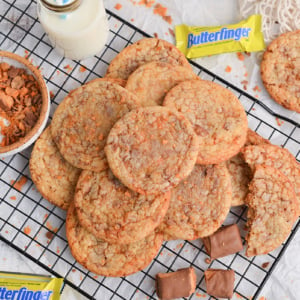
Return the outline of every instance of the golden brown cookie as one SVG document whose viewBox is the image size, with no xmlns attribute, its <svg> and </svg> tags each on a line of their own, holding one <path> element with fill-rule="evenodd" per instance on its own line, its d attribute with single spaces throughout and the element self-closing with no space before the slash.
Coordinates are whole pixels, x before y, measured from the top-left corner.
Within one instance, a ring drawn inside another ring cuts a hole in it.
<svg viewBox="0 0 300 300">
<path fill-rule="evenodd" d="M 300 58 L 300 30 L 289 32 L 281 35 L 271 42 L 264 53 L 261 65 L 261 77 L 264 85 L 271 96 L 274 100 L 286 108 L 300 113 L 300 79 L 299 81 L 300 66 L 299 62 Z"/>
<path fill-rule="evenodd" d="M 170 191 L 164 194 L 145 196 L 132 191 L 125 186 L 114 176 L 110 170 L 106 170 L 101 172 L 95 172 L 84 170 L 78 181 L 74 201 L 80 223 L 96 237 L 111 243 L 125 244 L 134 242 L 142 239 L 153 232 L 156 227 L 161 223 L 166 213 L 169 206 L 170 196 Z"/>
<path fill-rule="evenodd" d="M 76 185 L 81 170 L 74 167 L 67 162 L 61 155 L 51 136 L 50 127 L 48 126 L 36 142 L 32 151 L 29 164 L 31 177 L 38 190 L 45 199 L 63 209 L 67 209 L 73 199 Z"/>
<path fill-rule="evenodd" d="M 96 274 L 104 276 L 117 277 L 126 276 L 139 271 L 146 267 L 157 254 L 163 241 L 162 234 L 157 233 L 153 233 L 145 238 L 137 242 L 129 244 L 110 244 L 100 239 L 98 239 L 79 224 L 74 205 L 69 206 L 66 223 L 66 234 L 70 249 L 73 256 L 77 261 L 90 271 Z"/>
<path fill-rule="evenodd" d="M 119 78 L 127 80 L 130 74 L 136 70 L 140 66 L 146 63 L 153 61 L 157 61 L 169 63 L 173 65 L 178 65 L 183 66 L 188 69 L 192 70 L 191 66 L 185 57 L 183 53 L 178 50 L 174 45 L 164 40 L 159 39 L 155 38 L 144 38 L 131 45 L 128 46 L 121 51 L 110 63 L 107 70 L 106 77 L 115 78 Z"/>
<path fill-rule="evenodd" d="M 96 171 L 100 171 L 107 168 L 107 162 L 103 148 L 106 142 L 107 136 L 111 128 L 118 119 L 131 110 L 138 107 L 136 97 L 128 91 L 115 83 L 103 79 L 93 81 L 72 91 L 61 103 L 55 111 L 51 125 L 51 131 L 53 139 L 57 145 L 61 153 L 67 161 L 78 168 Z"/>
<path fill-rule="evenodd" d="M 157 194 L 164 193 L 177 185 L 190 174 L 194 166 L 198 152 L 198 139 L 190 123 L 185 117 L 174 110 L 159 106 L 155 106 L 136 109 L 127 114 L 116 123 L 108 135 L 105 151 L 109 165 L 115 176 L 119 178 L 124 185 L 137 192 L 143 194 Z"/>
<path fill-rule="evenodd" d="M 252 129 L 248 128 L 246 141 L 244 146 L 252 145 L 269 144 L 270 144 L 270 141 L 264 138 L 254 131 Z"/>
<path fill-rule="evenodd" d="M 95 81 L 103 81 L 103 80 L 112 82 L 113 83 L 120 85 L 121 87 L 125 87 L 127 82 L 126 80 L 118 78 L 109 78 L 103 77 L 105 78 L 97 78 L 93 79 L 87 83 L 91 83 Z"/>
<path fill-rule="evenodd" d="M 245 201 L 249 207 L 248 214 L 248 220 L 247 225 L 250 229 L 246 239 L 248 246 L 246 250 L 246 255 L 251 256 L 269 253 L 275 249 L 283 243 L 291 231 L 295 219 L 298 215 L 296 196 L 292 185 L 286 176 L 282 174 L 279 170 L 273 167 L 262 164 L 255 167 L 254 177 L 249 186 L 249 193 Z"/>
<path fill-rule="evenodd" d="M 238 152 L 238 154 L 234 156 L 227 161 L 226 162 L 229 173 L 231 177 L 232 193 L 232 206 L 237 206 L 245 204 L 245 198 L 248 192 L 248 186 L 252 178 L 252 172 L 250 168 L 247 163 L 246 163 L 242 154 Z M 270 142 L 259 135 L 255 132 L 250 129 L 248 129 L 247 133 L 247 137 L 245 145 L 253 145 L 266 144 L 270 144 Z"/>
<path fill-rule="evenodd" d="M 245 198 L 248 192 L 248 186 L 252 178 L 252 172 L 250 168 L 244 159 L 242 154 L 238 152 L 238 154 L 226 161 L 226 164 L 231 178 L 232 194 L 232 201 L 231 205 L 234 206 L 245 205 Z"/>
<path fill-rule="evenodd" d="M 286 149 L 280 148 L 279 146 L 268 144 L 263 144 L 261 145 L 251 145 L 246 147 L 241 150 L 245 160 L 253 171 L 258 164 L 264 164 L 272 167 L 277 169 L 285 175 L 289 179 L 293 186 L 296 193 L 297 202 L 297 206 L 298 216 L 300 215 L 300 188 L 299 165 L 294 156 Z"/>
<path fill-rule="evenodd" d="M 231 206 L 231 198 L 232 194 L 230 177 L 225 164 L 224 163 L 217 165 L 210 165 L 204 166 L 196 164 L 191 174 L 176 187 L 172 190 L 171 195 L 170 206 L 162 223 L 158 229 L 172 239 L 179 239 L 192 240 L 210 235 L 216 231 L 221 226 L 227 215 Z"/>
<path fill-rule="evenodd" d="M 142 107 L 149 106 L 162 105 L 163 100 L 167 92 L 172 88 L 179 83 L 183 81 L 194 79 L 199 79 L 197 75 L 191 70 L 181 66 L 176 65 L 172 65 L 168 63 L 154 61 L 141 66 L 132 73 L 129 77 L 126 84 L 125 88 L 127 89 L 136 95 Z"/>
<path fill-rule="evenodd" d="M 197 159 L 197 164 L 215 164 L 226 160 L 238 153 L 240 149 L 245 143 L 248 126 L 246 114 L 242 105 L 236 96 L 227 89 L 213 82 L 204 80 L 191 80 L 180 83 L 168 92 L 164 100 L 163 105 L 167 107 L 173 108 L 182 113 L 188 118 L 199 138 L 199 151 Z"/>
</svg>

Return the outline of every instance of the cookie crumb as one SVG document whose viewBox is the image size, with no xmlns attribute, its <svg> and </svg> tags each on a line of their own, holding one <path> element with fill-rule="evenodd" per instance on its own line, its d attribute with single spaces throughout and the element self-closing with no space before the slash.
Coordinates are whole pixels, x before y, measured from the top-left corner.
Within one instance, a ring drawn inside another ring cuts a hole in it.
<svg viewBox="0 0 300 300">
<path fill-rule="evenodd" d="M 206 258 L 204 261 L 206 262 L 204 263 L 210 264 L 211 263 L 211 259 L 210 258 Z"/>
<path fill-rule="evenodd" d="M 50 241 L 53 237 L 54 235 L 52 232 L 48 231 L 45 235 Z"/>
<path fill-rule="evenodd" d="M 262 264 L 262 268 L 264 268 L 264 269 L 268 267 L 270 263 L 271 262 L 266 262 Z"/>
</svg>

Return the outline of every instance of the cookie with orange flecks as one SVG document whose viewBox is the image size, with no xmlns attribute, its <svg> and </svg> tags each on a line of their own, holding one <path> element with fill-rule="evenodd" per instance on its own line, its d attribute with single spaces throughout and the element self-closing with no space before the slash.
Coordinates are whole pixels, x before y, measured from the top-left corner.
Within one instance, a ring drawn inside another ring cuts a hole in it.
<svg viewBox="0 0 300 300">
<path fill-rule="evenodd" d="M 76 185 L 81 170 L 74 167 L 65 160 L 61 155 L 51 136 L 50 127 L 47 127 L 36 142 L 32 151 L 29 164 L 31 177 L 37 188 L 44 198 L 53 204 L 58 206 L 63 209 L 67 209 L 73 199 Z"/>
<path fill-rule="evenodd" d="M 252 170 L 253 171 L 257 165 L 262 164 L 278 169 L 281 172 L 289 179 L 293 186 L 296 194 L 298 217 L 300 214 L 300 187 L 299 164 L 296 160 L 294 156 L 287 150 L 275 145 L 267 144 L 263 144 L 259 145 L 250 145 L 242 149 L 241 152 L 243 155 L 245 160 Z"/>
<path fill-rule="evenodd" d="M 252 145 L 269 144 L 270 144 L 270 141 L 261 136 L 256 132 L 249 128 L 248 128 L 246 141 L 244 146 Z"/>
<path fill-rule="evenodd" d="M 156 61 L 164 62 L 169 63 L 173 65 L 179 65 L 184 67 L 192 71 L 191 66 L 182 52 L 177 49 L 174 45 L 164 40 L 155 38 L 145 38 L 138 41 L 133 44 L 128 46 L 121 51 L 110 63 L 107 70 L 106 77 L 113 78 L 119 78 L 127 80 L 130 74 L 134 72 L 138 67 L 149 62 Z"/>
<path fill-rule="evenodd" d="M 131 110 L 139 106 L 136 97 L 131 93 L 122 87 L 105 79 L 100 80 L 94 80 L 89 83 L 74 90 L 64 99 L 55 111 L 51 125 L 51 129 L 52 137 L 64 158 L 71 164 L 78 168 L 99 171 L 103 170 L 108 167 L 104 151 L 107 136 L 111 128 L 118 119 Z"/>
<path fill-rule="evenodd" d="M 108 136 L 105 151 L 110 168 L 117 178 L 125 185 L 136 192 L 144 194 L 157 194 L 164 193 L 179 184 L 180 181 L 185 178 L 191 173 L 197 158 L 199 144 L 197 135 L 195 133 L 190 122 L 181 114 L 174 110 L 160 106 L 153 106 L 136 109 L 130 112 L 120 119 L 112 128 Z"/>
<path fill-rule="evenodd" d="M 91 272 L 102 276 L 117 277 L 126 276 L 139 271 L 146 267 L 157 254 L 162 244 L 163 240 L 162 234 L 154 233 L 154 232 L 143 239 L 133 243 L 127 244 L 111 244 L 100 239 L 98 239 L 92 234 L 80 225 L 73 203 L 68 210 L 66 222 L 66 234 L 70 249 L 72 254 L 77 261 Z"/>
<path fill-rule="evenodd" d="M 197 164 L 214 164 L 219 163 L 228 159 L 239 152 L 246 140 L 248 126 L 247 117 L 243 107 L 239 100 L 231 91 L 216 83 L 204 80 L 188 80 L 177 85 L 168 92 L 164 100 L 163 105 L 167 107 L 175 109 L 186 116 L 193 126 L 194 130 L 197 134 L 199 138 L 199 151 L 197 159 Z"/>
<path fill-rule="evenodd" d="M 261 64 L 261 77 L 264 85 L 271 96 L 275 101 L 286 108 L 300 113 L 300 84 L 299 77 L 300 67 L 299 63 L 300 57 L 299 49 L 300 45 L 300 30 L 295 30 L 297 31 L 288 32 L 281 35 L 271 42 L 264 53 Z"/>
<path fill-rule="evenodd" d="M 103 80 L 107 81 L 120 85 L 121 87 L 125 87 L 127 82 L 126 80 L 119 78 L 109 78 L 103 77 L 105 78 L 97 78 L 93 79 L 87 83 L 91 83 L 95 81 L 105 81 Z"/>
<path fill-rule="evenodd" d="M 142 195 L 132 191 L 125 186 L 114 176 L 110 170 L 106 170 L 101 172 L 95 172 L 84 170 L 79 178 L 74 199 L 74 203 L 77 210 L 77 214 L 81 225 L 87 229 L 95 236 L 111 243 L 126 244 L 134 242 L 142 239 L 153 232 L 156 227 L 161 223 L 166 213 L 169 206 L 170 192 L 164 194 L 154 195 Z"/>
<path fill-rule="evenodd" d="M 164 219 L 158 230 L 164 233 L 166 239 L 179 239 L 192 240 L 210 235 L 218 229 L 224 221 L 228 213 L 231 206 L 231 183 L 229 174 L 225 164 L 224 163 L 217 165 L 196 165 L 189 177 L 180 182 L 180 184 L 171 191 L 171 195 L 170 206 Z"/>
<path fill-rule="evenodd" d="M 194 79 L 199 79 L 197 75 L 191 70 L 181 66 L 176 65 L 172 65 L 168 63 L 154 61 L 141 66 L 132 73 L 129 77 L 126 84 L 125 88 L 134 93 L 137 97 L 141 106 L 147 106 L 162 105 L 163 100 L 167 92 L 173 87 L 179 83 L 183 81 Z"/>
<path fill-rule="evenodd" d="M 252 178 L 252 172 L 250 168 L 247 163 L 246 163 L 242 154 L 238 152 L 238 154 L 229 159 L 226 163 L 231 178 L 232 192 L 232 206 L 237 206 L 245 204 L 245 198 L 248 192 L 248 186 Z M 269 144 L 270 142 L 259 135 L 255 132 L 250 129 L 248 129 L 246 142 L 245 145 L 250 145 Z"/>
<path fill-rule="evenodd" d="M 249 193 L 245 201 L 249 207 L 247 218 L 248 218 L 247 225 L 250 231 L 246 237 L 247 244 L 246 255 L 251 256 L 269 253 L 281 245 L 285 241 L 291 230 L 295 219 L 298 215 L 298 206 L 295 193 L 293 186 L 287 177 L 281 173 L 278 169 L 264 164 L 254 166 L 254 176 L 249 186 Z"/>
</svg>

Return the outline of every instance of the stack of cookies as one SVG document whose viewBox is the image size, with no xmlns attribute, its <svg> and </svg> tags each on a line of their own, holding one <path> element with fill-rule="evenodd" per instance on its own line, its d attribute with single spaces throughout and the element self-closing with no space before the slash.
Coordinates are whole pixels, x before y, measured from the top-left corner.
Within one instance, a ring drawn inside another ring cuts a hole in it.
<svg viewBox="0 0 300 300">
<path fill-rule="evenodd" d="M 111 63 L 104 78 L 94 80 L 72 91 L 60 104 L 55 112 L 51 123 L 35 144 L 30 161 L 30 168 L 32 179 L 44 198 L 63 209 L 68 209 L 66 224 L 67 237 L 71 251 L 76 260 L 92 272 L 105 276 L 125 276 L 145 268 L 156 255 L 163 240 L 203 238 L 212 234 L 222 225 L 232 205 L 249 204 L 249 223 L 250 229 L 248 255 L 254 255 L 271 250 L 271 246 L 265 249 L 262 244 L 267 229 L 274 230 L 274 237 L 268 233 L 272 245 L 278 244 L 291 228 L 292 223 L 299 214 L 299 206 L 295 196 L 295 186 L 299 194 L 299 167 L 293 157 L 287 151 L 272 145 L 248 129 L 246 114 L 237 97 L 227 89 L 213 82 L 202 80 L 194 73 L 185 57 L 171 44 L 162 40 L 151 38 L 141 40 L 120 52 Z M 273 147 L 290 161 L 287 166 L 273 166 L 277 154 L 269 158 L 267 147 Z M 272 176 L 271 168 L 275 168 L 286 175 Z M 270 209 L 262 221 L 260 214 L 265 208 Z M 285 213 L 279 218 L 275 216 L 281 208 Z M 284 226 L 284 233 L 279 233 L 278 226 Z M 289 223 L 285 217 L 289 215 L 294 217 Z M 274 183 L 274 176 L 281 180 Z M 277 190 L 284 185 L 282 192 Z"/>
</svg>

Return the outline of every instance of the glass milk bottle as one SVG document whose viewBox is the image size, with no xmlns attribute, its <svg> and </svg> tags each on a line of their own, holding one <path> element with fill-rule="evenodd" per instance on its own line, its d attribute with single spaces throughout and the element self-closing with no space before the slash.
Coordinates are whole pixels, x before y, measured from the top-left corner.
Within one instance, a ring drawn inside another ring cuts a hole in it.
<svg viewBox="0 0 300 300">
<path fill-rule="evenodd" d="M 39 19 L 52 44 L 61 55 L 70 59 L 79 60 L 95 55 L 103 48 L 107 40 L 109 28 L 104 6 L 103 4 L 103 0 L 38 0 L 37 7 Z"/>
</svg>

